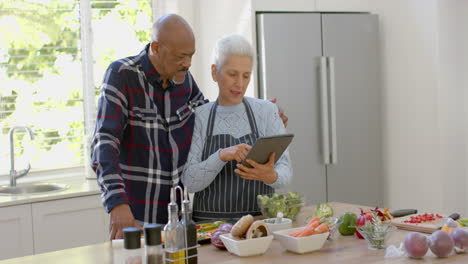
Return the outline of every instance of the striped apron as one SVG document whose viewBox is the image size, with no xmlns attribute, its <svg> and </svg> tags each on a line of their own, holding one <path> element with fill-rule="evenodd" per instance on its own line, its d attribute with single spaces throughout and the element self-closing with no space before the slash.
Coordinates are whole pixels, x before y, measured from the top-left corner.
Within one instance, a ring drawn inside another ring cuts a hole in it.
<svg viewBox="0 0 468 264">
<path fill-rule="evenodd" d="M 227 163 L 209 186 L 203 190 L 194 194 L 193 215 L 194 219 L 198 221 L 208 219 L 226 219 L 239 218 L 246 214 L 257 215 L 261 214 L 260 210 L 257 204 L 257 195 L 262 194 L 270 194 L 274 192 L 273 188 L 260 181 L 252 180 L 245 180 L 233 172 L 236 168 L 237 160 L 227 162 Z M 235 138 L 228 134 L 213 135 L 217 105 L 217 100 L 213 105 L 210 112 L 207 128 L 207 136 L 202 155 L 202 160 L 206 160 L 210 155 L 221 149 L 244 143 L 252 146 L 258 138 L 258 132 L 254 116 L 251 108 L 248 102 L 244 98 L 243 103 L 245 107 L 251 129 L 251 133 L 243 136 L 239 138 Z"/>
</svg>

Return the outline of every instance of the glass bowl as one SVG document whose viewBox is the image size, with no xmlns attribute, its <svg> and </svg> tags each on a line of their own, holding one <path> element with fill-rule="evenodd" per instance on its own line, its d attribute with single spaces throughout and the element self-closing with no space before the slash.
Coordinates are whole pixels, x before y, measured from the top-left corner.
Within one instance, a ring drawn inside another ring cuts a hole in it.
<svg viewBox="0 0 468 264">
<path fill-rule="evenodd" d="M 386 248 L 386 243 L 390 234 L 397 229 L 396 228 L 396 227 L 390 224 L 385 224 L 380 227 L 382 228 L 377 228 L 365 230 L 359 229 L 359 233 L 363 236 L 368 243 L 368 248 L 371 249 L 382 249 Z"/>
<path fill-rule="evenodd" d="M 287 192 L 289 193 L 278 194 L 276 193 L 268 195 L 257 195 L 257 202 L 263 216 L 267 218 L 276 218 L 278 212 L 282 212 L 284 218 L 288 218 L 294 221 L 296 217 L 305 203 L 305 198 L 297 193 Z"/>
</svg>

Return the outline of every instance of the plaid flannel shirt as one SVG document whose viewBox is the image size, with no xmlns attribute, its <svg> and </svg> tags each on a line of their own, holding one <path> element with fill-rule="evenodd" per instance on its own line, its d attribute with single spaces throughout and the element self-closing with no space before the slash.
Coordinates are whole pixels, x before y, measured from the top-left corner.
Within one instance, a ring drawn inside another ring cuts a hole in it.
<svg viewBox="0 0 468 264">
<path fill-rule="evenodd" d="M 194 122 L 193 108 L 206 102 L 189 72 L 182 84 L 171 83 L 167 89 L 162 89 L 162 80 L 150 61 L 147 52 L 149 44 L 139 55 L 122 59 L 112 63 L 106 71 L 100 93 L 96 125 L 91 150 L 92 165 L 102 192 L 102 201 L 107 212 L 111 211 L 117 204 L 128 203 L 136 220 L 145 223 L 167 223 L 167 207 L 170 197 L 170 188 L 178 183 L 190 149 Z"/>
</svg>

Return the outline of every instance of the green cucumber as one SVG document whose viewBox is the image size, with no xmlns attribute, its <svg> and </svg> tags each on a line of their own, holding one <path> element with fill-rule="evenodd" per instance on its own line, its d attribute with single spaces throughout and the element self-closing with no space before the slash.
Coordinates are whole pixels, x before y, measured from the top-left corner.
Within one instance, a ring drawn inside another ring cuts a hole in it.
<svg viewBox="0 0 468 264">
<path fill-rule="evenodd" d="M 463 226 L 468 227 L 468 219 L 462 219 L 458 220 L 459 223 Z"/>
<path fill-rule="evenodd" d="M 417 213 L 417 209 L 399 209 L 401 210 L 396 210 L 390 213 L 393 217 L 401 217 Z"/>
</svg>

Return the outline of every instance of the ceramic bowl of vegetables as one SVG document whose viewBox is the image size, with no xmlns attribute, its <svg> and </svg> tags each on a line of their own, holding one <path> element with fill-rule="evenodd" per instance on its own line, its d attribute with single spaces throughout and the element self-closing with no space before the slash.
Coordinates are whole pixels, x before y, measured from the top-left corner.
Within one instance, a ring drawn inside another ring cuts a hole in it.
<svg viewBox="0 0 468 264">
<path fill-rule="evenodd" d="M 315 217 L 310 220 L 306 226 L 301 227 L 297 228 L 289 229 L 273 232 L 275 239 L 279 241 L 282 246 L 289 251 L 301 254 L 314 251 L 321 249 L 326 241 L 330 234 L 330 229 L 327 222 L 322 221 L 319 217 Z"/>
<path fill-rule="evenodd" d="M 261 220 L 254 221 L 254 218 L 250 215 L 246 215 L 236 222 L 236 224 L 232 227 L 231 232 L 220 235 L 220 238 L 228 251 L 233 254 L 242 257 L 258 255 L 264 254 L 268 249 L 273 239 L 273 237 L 265 223 Z"/>
<path fill-rule="evenodd" d="M 284 218 L 288 218 L 294 221 L 296 217 L 305 203 L 304 202 L 305 200 L 303 196 L 296 192 L 289 192 L 280 194 L 276 193 L 268 195 L 257 195 L 257 202 L 263 216 L 267 218 L 275 218 L 280 211 Z"/>
</svg>

